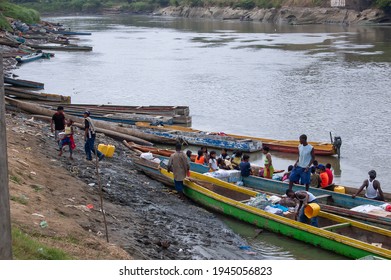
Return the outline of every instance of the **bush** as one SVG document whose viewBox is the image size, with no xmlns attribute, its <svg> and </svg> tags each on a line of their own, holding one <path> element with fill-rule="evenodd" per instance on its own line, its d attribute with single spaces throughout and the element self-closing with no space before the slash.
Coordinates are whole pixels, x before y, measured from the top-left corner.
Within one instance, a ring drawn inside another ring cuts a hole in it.
<svg viewBox="0 0 391 280">
<path fill-rule="evenodd" d="M 29 24 L 36 23 L 40 21 L 40 17 L 39 13 L 35 10 L 19 6 L 11 3 L 5 2 L 0 2 L 0 9 L 5 17 L 9 17 L 20 20 L 21 21 Z"/>
<path fill-rule="evenodd" d="M 387 11 L 391 11 L 391 0 L 376 0 L 375 5 L 376 3 L 376 6 L 382 9 Z"/>
<path fill-rule="evenodd" d="M 235 4 L 234 7 L 237 8 L 247 9 L 249 10 L 255 8 L 256 4 L 254 0 L 241 0 Z"/>
<path fill-rule="evenodd" d="M 153 5 L 150 4 L 146 2 L 134 2 L 130 4 L 130 10 L 134 12 L 148 12 L 153 10 Z"/>
</svg>

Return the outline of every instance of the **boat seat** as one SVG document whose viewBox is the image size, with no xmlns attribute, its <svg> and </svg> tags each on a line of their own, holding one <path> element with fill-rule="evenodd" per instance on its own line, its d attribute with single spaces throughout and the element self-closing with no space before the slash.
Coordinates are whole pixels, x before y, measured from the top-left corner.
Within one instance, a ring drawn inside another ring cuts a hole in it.
<svg viewBox="0 0 391 280">
<path fill-rule="evenodd" d="M 333 197 L 329 194 L 326 194 L 322 195 L 316 196 L 316 199 L 319 199 Z"/>
<path fill-rule="evenodd" d="M 332 230 L 341 228 L 350 226 L 351 224 L 347 222 L 346 223 L 342 223 L 328 226 L 323 227 L 320 229 L 328 230 Z"/>
</svg>

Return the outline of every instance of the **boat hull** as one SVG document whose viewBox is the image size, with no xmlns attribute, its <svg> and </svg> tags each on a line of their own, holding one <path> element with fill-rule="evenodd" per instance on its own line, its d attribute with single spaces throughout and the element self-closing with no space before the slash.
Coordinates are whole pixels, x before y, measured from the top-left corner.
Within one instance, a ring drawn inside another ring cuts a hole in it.
<svg viewBox="0 0 391 280">
<path fill-rule="evenodd" d="M 391 251 L 387 249 L 377 247 L 327 230 L 314 227 L 280 216 L 268 213 L 264 211 L 223 196 L 204 188 L 189 180 L 184 180 L 184 194 L 192 200 L 209 209 L 235 218 L 254 225 L 261 228 L 290 237 L 339 254 L 353 259 L 357 259 L 365 257 L 369 255 L 374 255 L 378 257 L 391 259 Z M 172 174 L 163 169 L 158 169 L 148 166 L 144 166 L 139 164 L 135 161 L 136 166 L 148 174 L 154 173 L 156 179 L 165 177 L 170 179 L 173 182 Z M 372 230 L 378 231 L 391 237 L 390 232 L 380 229 L 373 228 Z M 161 177 L 158 173 L 165 176 Z M 323 214 L 327 216 L 330 214 Z"/>
</svg>

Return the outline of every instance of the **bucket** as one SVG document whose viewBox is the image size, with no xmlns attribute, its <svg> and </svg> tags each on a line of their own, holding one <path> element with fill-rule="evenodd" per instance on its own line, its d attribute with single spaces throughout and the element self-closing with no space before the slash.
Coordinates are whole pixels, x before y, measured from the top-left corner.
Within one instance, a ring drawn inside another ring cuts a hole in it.
<svg viewBox="0 0 391 280">
<path fill-rule="evenodd" d="M 105 156 L 110 158 L 113 157 L 115 150 L 115 146 L 111 145 L 107 145 L 107 154 L 106 152 Z"/>
<path fill-rule="evenodd" d="M 338 186 L 334 187 L 334 192 L 345 194 L 345 187 L 341 186 Z"/>
<path fill-rule="evenodd" d="M 304 212 L 305 216 L 310 219 L 317 216 L 319 214 L 320 210 L 320 206 L 316 203 L 310 203 L 305 207 Z"/>
<path fill-rule="evenodd" d="M 99 151 L 106 156 L 108 148 L 108 146 L 104 144 L 99 144 L 98 147 L 98 151 Z"/>
</svg>

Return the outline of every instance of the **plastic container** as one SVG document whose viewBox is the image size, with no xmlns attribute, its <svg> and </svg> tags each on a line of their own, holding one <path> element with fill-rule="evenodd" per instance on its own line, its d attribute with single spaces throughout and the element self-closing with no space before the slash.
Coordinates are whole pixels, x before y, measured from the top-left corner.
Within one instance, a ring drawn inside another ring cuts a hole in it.
<svg viewBox="0 0 391 280">
<path fill-rule="evenodd" d="M 334 192 L 345 194 L 345 187 L 341 186 L 338 186 L 334 187 Z"/>
<path fill-rule="evenodd" d="M 105 156 L 110 158 L 113 157 L 115 150 L 115 146 L 111 145 L 107 145 L 107 151 L 105 155 Z"/>
<path fill-rule="evenodd" d="M 304 212 L 305 216 L 310 219 L 311 218 L 315 217 L 319 214 L 320 210 L 320 206 L 316 203 L 310 203 L 305 207 Z"/>
<path fill-rule="evenodd" d="M 98 147 L 98 151 L 99 151 L 106 156 L 108 148 L 108 145 L 103 144 L 99 144 Z"/>
</svg>

